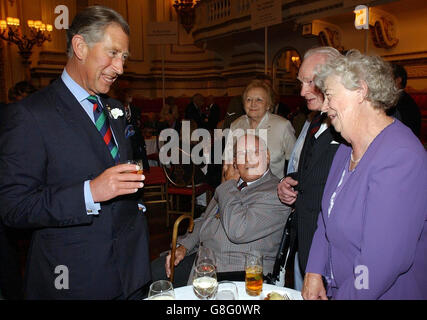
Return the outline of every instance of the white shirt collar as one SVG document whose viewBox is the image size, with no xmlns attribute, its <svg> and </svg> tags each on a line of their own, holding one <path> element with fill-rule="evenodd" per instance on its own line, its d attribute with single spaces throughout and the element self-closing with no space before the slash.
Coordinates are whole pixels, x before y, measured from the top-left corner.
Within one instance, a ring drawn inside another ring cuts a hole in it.
<svg viewBox="0 0 427 320">
<path fill-rule="evenodd" d="M 250 182 L 245 182 L 247 183 L 247 187 L 248 186 L 258 181 L 264 177 L 270 170 L 271 169 L 267 169 L 267 171 L 259 178 L 255 180 Z M 243 179 L 239 178 L 239 180 L 237 186 L 239 186 L 242 182 L 243 184 Z"/>
</svg>

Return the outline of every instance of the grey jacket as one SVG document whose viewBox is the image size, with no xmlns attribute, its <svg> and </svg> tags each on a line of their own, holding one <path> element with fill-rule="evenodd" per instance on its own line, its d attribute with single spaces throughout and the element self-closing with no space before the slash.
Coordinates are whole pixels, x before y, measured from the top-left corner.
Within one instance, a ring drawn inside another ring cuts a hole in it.
<svg viewBox="0 0 427 320">
<path fill-rule="evenodd" d="M 275 259 L 280 243 L 285 224 L 290 213 L 290 208 L 282 204 L 278 198 L 276 189 L 279 181 L 269 170 L 263 177 L 239 191 L 235 180 L 226 181 L 216 188 L 214 197 L 209 204 L 206 211 L 195 222 L 194 231 L 178 239 L 178 243 L 186 247 L 188 255 L 194 253 L 198 248 L 199 243 L 203 242 L 204 246 L 211 248 L 216 254 L 217 272 L 244 271 L 245 254 L 254 251 L 259 251 L 264 255 L 263 266 L 263 273 L 266 274 L 272 271 Z"/>
</svg>

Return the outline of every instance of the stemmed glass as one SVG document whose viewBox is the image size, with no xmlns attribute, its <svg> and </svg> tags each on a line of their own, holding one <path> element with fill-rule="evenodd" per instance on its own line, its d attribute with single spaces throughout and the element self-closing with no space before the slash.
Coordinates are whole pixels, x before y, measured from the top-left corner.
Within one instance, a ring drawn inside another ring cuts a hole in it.
<svg viewBox="0 0 427 320">
<path fill-rule="evenodd" d="M 154 282 L 150 285 L 148 297 L 149 300 L 175 300 L 175 295 L 172 283 L 170 281 L 164 280 L 159 280 Z"/>
<path fill-rule="evenodd" d="M 196 258 L 195 262 L 195 266 L 196 266 L 203 263 L 213 265 L 216 269 L 216 259 L 214 251 L 211 249 L 202 245 L 200 245 Z"/>
<path fill-rule="evenodd" d="M 217 280 L 216 269 L 214 265 L 204 262 L 197 264 L 194 268 L 193 285 L 193 289 L 197 297 L 201 299 L 210 299 L 215 296 L 218 284 Z"/>
</svg>

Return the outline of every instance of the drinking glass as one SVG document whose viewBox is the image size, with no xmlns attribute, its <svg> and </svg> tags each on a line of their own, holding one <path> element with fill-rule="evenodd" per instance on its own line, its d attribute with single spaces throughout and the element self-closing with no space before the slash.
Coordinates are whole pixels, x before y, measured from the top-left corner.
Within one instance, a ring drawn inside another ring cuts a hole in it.
<svg viewBox="0 0 427 320">
<path fill-rule="evenodd" d="M 143 161 L 140 159 L 136 160 L 128 160 L 124 163 L 128 164 L 132 164 L 137 165 L 139 166 L 139 170 L 137 171 L 130 171 L 131 173 L 135 173 L 142 174 L 143 172 Z"/>
<path fill-rule="evenodd" d="M 211 249 L 200 244 L 196 258 L 195 263 L 196 266 L 204 263 L 213 265 L 216 269 L 216 259 L 214 251 Z"/>
<path fill-rule="evenodd" d="M 201 299 L 210 299 L 214 297 L 216 292 L 218 283 L 217 282 L 216 269 L 214 265 L 207 263 L 200 263 L 194 267 L 193 285 L 193 289 L 196 296 Z"/>
<path fill-rule="evenodd" d="M 172 283 L 170 281 L 166 280 L 159 280 L 154 282 L 150 285 L 148 297 L 149 300 L 175 300 L 175 295 Z"/>
<path fill-rule="evenodd" d="M 245 259 L 245 285 L 246 293 L 251 296 L 257 296 L 261 294 L 263 283 L 263 258 L 261 254 L 257 252 L 250 254 L 246 254 Z"/>
<path fill-rule="evenodd" d="M 238 291 L 237 286 L 234 282 L 230 281 L 220 281 L 222 282 L 218 282 L 218 286 L 216 296 L 216 300 L 238 300 Z"/>
</svg>

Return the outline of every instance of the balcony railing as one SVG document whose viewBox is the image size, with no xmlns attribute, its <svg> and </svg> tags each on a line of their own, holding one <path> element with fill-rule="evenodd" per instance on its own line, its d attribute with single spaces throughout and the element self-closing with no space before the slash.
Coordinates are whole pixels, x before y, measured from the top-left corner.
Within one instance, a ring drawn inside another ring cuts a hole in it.
<svg viewBox="0 0 427 320">
<path fill-rule="evenodd" d="M 197 20 L 193 35 L 197 36 L 198 30 L 202 31 L 231 22 L 236 21 L 244 17 L 248 17 L 248 22 L 250 18 L 250 13 L 251 3 L 256 0 L 204 0 L 196 11 Z"/>
<path fill-rule="evenodd" d="M 205 8 L 201 7 L 202 10 L 207 10 L 207 20 L 209 24 L 213 24 L 222 22 L 232 17 L 236 18 L 250 14 L 250 9 L 251 3 L 255 0 L 210 0 L 205 3 Z"/>
<path fill-rule="evenodd" d="M 196 23 L 193 30 L 193 36 L 196 41 L 219 37 L 232 32 L 247 30 L 251 29 L 251 5 L 257 0 L 204 0 L 196 10 Z M 283 13 L 283 22 L 288 21 L 294 21 L 299 24 L 311 22 L 312 20 L 325 18 L 331 15 L 336 15 L 353 11 L 355 5 L 361 1 L 355 0 L 281 0 Z M 365 0 L 364 4 L 375 4 L 379 0 Z M 397 0 L 381 0 L 380 2 L 389 3 Z"/>
</svg>

